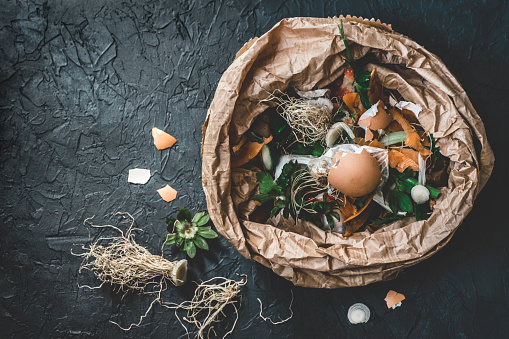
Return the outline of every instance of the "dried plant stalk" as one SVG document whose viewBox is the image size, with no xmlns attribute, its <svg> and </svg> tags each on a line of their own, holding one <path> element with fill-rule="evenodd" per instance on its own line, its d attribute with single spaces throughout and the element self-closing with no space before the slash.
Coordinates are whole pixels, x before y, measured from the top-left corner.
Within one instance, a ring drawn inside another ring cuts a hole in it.
<svg viewBox="0 0 509 339">
<path fill-rule="evenodd" d="M 225 334 L 223 338 L 232 333 L 238 319 L 238 311 L 235 305 L 236 301 L 234 298 L 240 293 L 240 288 L 247 283 L 247 279 L 238 281 L 233 280 L 221 277 L 215 277 L 199 284 L 191 301 L 185 301 L 180 304 L 170 303 L 165 303 L 164 306 L 175 310 L 175 314 L 185 329 L 189 338 L 189 333 L 187 328 L 180 320 L 178 316 L 177 311 L 181 309 L 187 311 L 187 315 L 182 319 L 190 324 L 194 324 L 198 328 L 197 338 L 204 338 L 212 328 L 211 326 L 206 334 L 205 331 L 211 324 L 218 321 L 218 316 L 223 313 L 224 308 L 228 305 L 233 305 L 236 315 L 236 320 L 231 330 Z"/>
</svg>

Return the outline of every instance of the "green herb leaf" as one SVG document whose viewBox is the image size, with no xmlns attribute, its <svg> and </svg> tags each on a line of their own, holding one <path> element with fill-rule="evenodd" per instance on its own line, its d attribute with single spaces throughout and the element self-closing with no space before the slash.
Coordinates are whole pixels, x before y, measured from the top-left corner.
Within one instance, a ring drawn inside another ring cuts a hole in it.
<svg viewBox="0 0 509 339">
<path fill-rule="evenodd" d="M 340 217 L 339 213 L 338 213 L 334 211 L 330 212 L 330 213 L 336 220 L 340 221 L 341 217 Z"/>
<path fill-rule="evenodd" d="M 208 214 L 204 211 L 203 211 L 196 213 L 192 220 L 193 223 L 197 223 L 200 219 L 201 218 L 206 214 Z"/>
<path fill-rule="evenodd" d="M 203 226 L 203 225 L 207 224 L 207 223 L 210 219 L 210 215 L 208 214 L 206 214 L 200 218 L 196 223 L 197 226 Z"/>
<path fill-rule="evenodd" d="M 276 183 L 280 188 L 280 190 L 281 194 L 284 190 L 284 188 L 288 187 L 291 181 L 293 173 L 294 174 L 299 168 L 300 170 L 300 165 L 295 161 L 290 161 L 290 162 L 284 165 L 282 169 L 282 171 L 279 177 L 277 178 Z"/>
<path fill-rule="evenodd" d="M 334 228 L 334 221 L 331 215 L 327 214 L 326 215 L 325 214 L 326 218 L 328 224 L 331 229 Z"/>
<path fill-rule="evenodd" d="M 400 220 L 406 216 L 401 215 L 397 215 L 390 213 L 384 217 L 379 218 L 371 221 L 370 223 L 377 226 L 390 222 L 398 220 Z"/>
<path fill-rule="evenodd" d="M 210 249 L 205 239 L 199 235 L 196 235 L 194 239 L 193 240 L 194 244 L 199 248 L 206 250 Z"/>
<path fill-rule="evenodd" d="M 369 83 L 371 75 L 370 71 L 364 70 L 358 70 L 354 72 L 354 86 L 355 92 L 359 93 L 362 105 L 368 110 L 372 104 L 370 100 L 368 95 L 369 87 Z"/>
<path fill-rule="evenodd" d="M 411 198 L 406 194 L 403 193 L 399 195 L 398 204 L 402 211 L 410 213 L 414 212 L 413 211 L 413 204 Z"/>
<path fill-rule="evenodd" d="M 184 250 L 190 258 L 194 258 L 196 254 L 196 247 L 193 241 L 188 239 L 186 239 L 184 246 Z"/>
<path fill-rule="evenodd" d="M 259 182 L 259 185 L 260 193 L 265 194 L 272 192 L 274 190 L 279 191 L 279 187 L 278 186 L 274 181 L 274 179 L 271 174 L 262 172 L 258 172 L 256 176 Z"/>
<path fill-rule="evenodd" d="M 271 218 L 277 215 L 282 209 L 281 207 L 274 207 L 271 211 L 271 212 L 269 217 Z"/>
<path fill-rule="evenodd" d="M 176 234 L 170 234 L 169 236 L 168 234 L 165 240 L 165 245 L 170 245 L 176 242 L 177 236 Z"/>
<path fill-rule="evenodd" d="M 368 89 L 369 87 L 369 83 L 371 76 L 371 72 L 367 70 L 359 70 L 353 74 L 356 82 L 365 89 Z"/>
<path fill-rule="evenodd" d="M 423 203 L 425 204 L 417 204 L 415 208 L 415 216 L 417 221 L 422 220 L 426 220 L 431 212 L 431 210 L 428 203 Z"/>
<path fill-rule="evenodd" d="M 209 239 L 217 238 L 218 236 L 218 234 L 209 227 L 198 227 L 198 231 L 197 232 L 201 237 Z"/>
<path fill-rule="evenodd" d="M 397 214 L 399 210 L 398 211 L 399 202 L 398 204 L 399 198 L 399 191 L 389 191 L 388 198 L 388 202 L 389 206 L 392 211 L 393 214 Z"/>
<path fill-rule="evenodd" d="M 184 228 L 186 221 L 181 222 L 180 220 L 176 220 L 174 224 L 177 231 L 181 231 Z"/>
<path fill-rule="evenodd" d="M 190 211 L 186 208 L 181 208 L 178 213 L 177 215 L 177 219 L 180 221 L 185 221 L 183 220 L 191 221 L 191 215 Z"/>
<path fill-rule="evenodd" d="M 300 143 L 294 148 L 290 151 L 291 154 L 302 155 L 311 155 L 319 157 L 320 156 L 325 152 L 325 148 L 324 147 L 319 140 L 316 142 L 310 145 L 305 145 L 301 143 Z"/>
<path fill-rule="evenodd" d="M 344 43 L 345 47 L 349 60 L 350 67 L 355 70 L 355 63 L 349 48 L 347 40 L 345 36 L 343 26 L 343 22 L 341 18 L 340 23 L 340 31 L 341 37 Z"/>
<path fill-rule="evenodd" d="M 184 238 L 179 237 L 177 236 L 176 240 L 176 244 L 179 249 L 182 250 L 182 246 L 184 245 Z"/>
</svg>

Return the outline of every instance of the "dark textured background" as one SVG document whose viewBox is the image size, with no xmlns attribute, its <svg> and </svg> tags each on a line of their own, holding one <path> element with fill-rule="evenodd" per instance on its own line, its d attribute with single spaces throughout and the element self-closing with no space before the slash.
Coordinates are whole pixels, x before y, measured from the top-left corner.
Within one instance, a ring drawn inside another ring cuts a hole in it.
<svg viewBox="0 0 509 339">
<path fill-rule="evenodd" d="M 459 79 L 484 122 L 497 159 L 494 173 L 452 241 L 434 257 L 407 270 L 396 280 L 353 289 L 317 290 L 295 287 L 266 268 L 242 258 L 223 237 L 212 241 L 212 251 L 200 253 L 190 265 L 190 280 L 207 279 L 215 275 L 238 279 L 237 274 L 248 274 L 248 283 L 244 288 L 234 338 L 391 337 L 454 338 L 507 337 L 509 272 L 508 227 L 506 220 L 507 161 L 509 33 L 508 1 L 330 1 L 136 1 L 68 1 L 2 1 L 0 5 L 0 249 L 0 338 L 63 337 L 94 337 L 174 338 L 186 335 L 172 312 L 156 306 L 139 327 L 125 333 L 107 321 L 113 320 L 125 325 L 138 320 L 153 299 L 147 296 L 129 295 L 123 301 L 108 285 L 93 291 L 78 288 L 77 283 L 95 283 L 91 274 L 78 274 L 80 259 L 69 254 L 88 239 L 82 220 L 95 214 L 98 224 L 116 222 L 113 212 L 129 211 L 145 231 L 137 236 L 138 241 L 156 254 L 165 231 L 164 217 L 185 206 L 195 211 L 206 207 L 201 181 L 200 143 L 202 126 L 220 76 L 231 63 L 237 50 L 250 38 L 262 35 L 282 18 L 297 16 L 334 16 L 342 13 L 381 19 L 438 55 Z M 176 136 L 178 143 L 170 150 L 156 151 L 149 131 L 155 125 Z M 372 315 L 368 324 L 351 325 L 345 316 L 350 305 L 359 301 L 369 305 Z M 288 317 L 292 289 L 294 294 L 293 318 L 282 325 L 272 325 L 260 319 L 258 297 L 264 302 L 264 315 Z M 128 168 L 148 168 L 154 174 L 146 186 L 127 184 Z M 193 283 L 183 288 L 172 288 L 164 294 L 164 300 L 180 302 L 193 296 Z M 389 288 L 407 295 L 402 307 L 388 311 L 383 300 Z M 180 192 L 177 201 L 164 203 L 155 191 L 168 183 Z M 234 314 L 229 308 L 227 319 L 215 328 L 221 338 L 233 324 Z M 182 256 L 166 248 L 166 258 Z"/>
</svg>

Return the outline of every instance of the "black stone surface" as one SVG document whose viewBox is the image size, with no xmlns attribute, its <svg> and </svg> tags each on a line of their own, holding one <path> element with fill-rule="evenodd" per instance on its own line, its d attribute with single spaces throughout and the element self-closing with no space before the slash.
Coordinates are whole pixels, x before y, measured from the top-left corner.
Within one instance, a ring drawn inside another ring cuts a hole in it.
<svg viewBox="0 0 509 339">
<path fill-rule="evenodd" d="M 195 211 L 207 207 L 201 185 L 200 130 L 220 76 L 231 63 L 237 50 L 250 38 L 262 35 L 282 18 L 298 16 L 334 16 L 342 13 L 381 19 L 438 55 L 459 79 L 484 122 L 497 159 L 494 174 L 450 244 L 432 258 L 407 270 L 396 280 L 358 288 L 331 290 L 298 288 L 261 265 L 246 260 L 222 237 L 211 242 L 212 251 L 199 253 L 190 266 L 190 280 L 222 276 L 238 279 L 237 274 L 248 274 L 248 283 L 243 289 L 237 324 L 231 338 L 361 338 L 506 338 L 509 330 L 508 312 L 509 264 L 507 209 L 507 167 L 509 44 L 509 7 L 507 1 L 281 1 L 202 1 L 110 0 L 2 1 L 0 12 L 0 185 L 0 338 L 119 338 L 186 338 L 185 332 L 172 312 L 156 305 L 139 327 L 125 333 L 108 321 L 113 320 L 125 325 L 138 321 L 153 299 L 147 296 L 129 295 L 122 300 L 109 285 L 96 290 L 78 289 L 78 283 L 97 283 L 89 273 L 78 274 L 80 259 L 70 254 L 89 238 L 82 221 L 95 214 L 97 224 L 115 223 L 114 212 L 129 211 L 144 231 L 136 236 L 140 243 L 157 254 L 165 231 L 164 217 L 185 206 Z M 150 131 L 153 125 L 168 131 L 179 140 L 171 150 L 157 151 L 153 146 Z M 362 301 L 372 310 L 369 323 L 351 326 L 346 317 L 349 306 Z M 154 174 L 146 186 L 127 183 L 128 168 L 148 168 Z M 193 283 L 181 288 L 172 288 L 163 295 L 165 300 L 179 302 L 193 297 Z M 390 288 L 407 295 L 402 307 L 388 311 L 383 299 Z M 266 323 L 259 316 L 259 297 L 264 304 L 264 316 L 287 318 L 293 290 L 293 318 L 281 325 Z M 180 192 L 177 201 L 164 203 L 155 191 L 168 183 Z M 235 313 L 229 308 L 225 320 L 215 326 L 215 332 L 221 338 L 235 322 Z M 166 248 L 165 257 L 183 257 Z"/>
</svg>

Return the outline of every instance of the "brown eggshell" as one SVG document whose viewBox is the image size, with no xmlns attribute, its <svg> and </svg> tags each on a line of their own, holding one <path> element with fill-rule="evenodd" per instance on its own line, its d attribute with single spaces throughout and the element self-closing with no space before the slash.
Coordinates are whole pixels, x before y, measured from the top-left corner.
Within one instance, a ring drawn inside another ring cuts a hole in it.
<svg viewBox="0 0 509 339">
<path fill-rule="evenodd" d="M 152 131 L 153 141 L 154 139 L 154 144 L 158 150 L 162 150 L 170 147 L 174 145 L 177 141 L 174 137 L 167 133 L 155 127 L 153 127 Z"/>
<path fill-rule="evenodd" d="M 343 152 L 338 152 L 333 159 L 333 166 L 328 176 L 328 180 L 331 185 L 345 195 L 352 197 L 359 197 L 371 193 L 378 185 L 381 179 L 381 173 L 377 160 L 373 157 L 364 148 L 360 154 L 351 153 L 343 154 Z"/>
<path fill-rule="evenodd" d="M 388 309 L 389 308 L 391 308 L 397 304 L 405 300 L 405 296 L 392 290 L 390 290 L 384 300 L 386 301 Z"/>
<path fill-rule="evenodd" d="M 162 188 L 158 190 L 157 191 L 163 200 L 167 202 L 170 202 L 176 199 L 177 195 L 178 192 L 170 186 L 168 185 L 167 185 Z"/>
<path fill-rule="evenodd" d="M 358 123 L 363 126 L 367 127 L 373 130 L 384 129 L 388 126 L 393 119 L 392 115 L 387 113 L 384 108 L 384 104 L 381 100 L 377 102 L 377 112 L 375 116 L 363 119 L 361 118 Z"/>
</svg>

